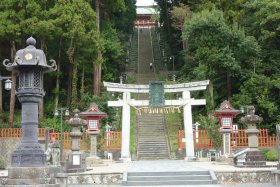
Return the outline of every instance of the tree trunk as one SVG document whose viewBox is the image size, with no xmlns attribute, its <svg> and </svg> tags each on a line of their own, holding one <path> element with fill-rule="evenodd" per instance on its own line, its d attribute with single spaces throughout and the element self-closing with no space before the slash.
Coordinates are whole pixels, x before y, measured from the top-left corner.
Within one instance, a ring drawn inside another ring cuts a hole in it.
<svg viewBox="0 0 280 187">
<path fill-rule="evenodd" d="M 55 94 L 54 105 L 54 111 L 57 111 L 58 107 L 59 98 L 60 84 L 60 74 L 61 58 L 61 51 L 62 43 L 62 39 L 60 38 L 59 52 L 58 55 L 57 67 L 56 82 Z"/>
<path fill-rule="evenodd" d="M 213 83 L 210 79 L 209 83 L 209 87 L 208 87 L 210 98 L 210 105 L 209 108 L 211 112 L 214 108 L 214 100 L 213 87 Z"/>
<path fill-rule="evenodd" d="M 68 75 L 68 81 L 67 86 L 68 84 L 67 93 L 67 106 L 70 106 L 72 94 L 71 95 L 72 87 L 72 83 L 71 85 L 72 81 L 72 77 L 73 65 L 71 64 L 69 64 Z"/>
<path fill-rule="evenodd" d="M 94 63 L 94 69 L 93 86 L 94 90 L 93 91 L 95 96 L 100 96 L 101 90 L 101 71 L 102 55 L 101 48 L 99 43 L 97 43 L 97 62 Z M 95 1 L 96 5 L 96 24 L 97 32 L 100 32 L 100 0 L 97 0 Z M 100 40 L 96 41 L 99 42 L 99 41 Z"/>
<path fill-rule="evenodd" d="M 228 101 L 230 99 L 232 95 L 231 88 L 232 87 L 231 82 L 231 73 L 229 72 L 227 72 L 227 95 Z"/>
<path fill-rule="evenodd" d="M 80 90 L 80 106 L 83 106 L 82 99 L 84 95 L 85 85 L 84 87 L 85 73 L 85 68 L 83 65 L 82 72 L 81 82 L 80 85 L 81 85 Z"/>
<path fill-rule="evenodd" d="M 3 93 L 2 85 L 2 81 L 0 78 L 0 113 L 4 112 L 3 111 L 3 103 L 2 98 L 3 96 L 2 91 Z"/>
<path fill-rule="evenodd" d="M 76 57 L 74 57 L 73 62 L 72 80 L 72 89 L 71 104 L 71 108 L 73 109 L 77 108 L 78 99 L 77 94 L 77 90 L 78 74 L 77 76 L 78 72 L 78 65 L 76 61 Z"/>
<path fill-rule="evenodd" d="M 12 86 L 11 90 L 10 103 L 10 108 L 9 123 L 10 128 L 13 128 L 14 124 L 14 120 L 15 106 L 15 97 L 16 81 L 17 73 L 14 71 L 12 71 Z"/>
<path fill-rule="evenodd" d="M 16 83 L 16 79 L 17 73 L 13 71 L 12 72 L 12 76 L 11 74 L 12 80 L 12 85 L 10 99 L 10 107 L 9 122 L 9 126 L 12 128 L 14 124 L 14 120 L 15 104 L 15 95 Z M 11 60 L 13 61 L 15 57 L 16 52 L 16 48 L 15 43 L 13 40 L 11 43 Z"/>
<path fill-rule="evenodd" d="M 95 2 L 96 6 L 96 11 L 95 9 L 96 13 L 96 26 L 98 33 L 100 30 L 100 0 L 96 0 Z"/>
<path fill-rule="evenodd" d="M 44 99 L 43 97 L 40 101 L 38 106 L 39 120 L 40 121 L 43 119 L 44 115 Z M 40 41 L 41 45 L 40 49 L 41 47 L 41 51 L 42 49 L 44 52 L 45 44 L 45 38 L 46 37 L 42 36 Z"/>
</svg>

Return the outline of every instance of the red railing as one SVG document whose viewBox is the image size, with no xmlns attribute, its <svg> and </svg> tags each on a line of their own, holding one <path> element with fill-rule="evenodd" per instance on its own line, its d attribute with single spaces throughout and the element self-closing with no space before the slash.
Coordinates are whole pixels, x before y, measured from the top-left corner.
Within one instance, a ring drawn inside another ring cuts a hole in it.
<svg viewBox="0 0 280 187">
<path fill-rule="evenodd" d="M 103 136 L 100 141 L 101 145 L 101 149 L 104 150 L 117 150 L 121 149 L 121 143 L 122 139 L 121 138 L 122 136 L 121 132 L 117 131 L 111 131 L 109 132 L 105 132 Z"/>
<path fill-rule="evenodd" d="M 104 133 L 101 137 L 99 141 L 100 147 L 100 149 L 105 150 L 117 150 L 121 149 L 121 132 L 115 131 L 111 131 L 106 133 Z M 68 132 L 64 132 L 60 138 L 60 133 L 50 133 L 50 137 L 51 141 L 60 141 L 62 137 L 63 142 L 63 148 L 66 149 L 71 149 L 71 138 Z M 89 136 L 86 132 L 81 138 L 80 143 L 80 149 L 83 150 L 88 150 L 90 147 L 90 141 Z"/>
<path fill-rule="evenodd" d="M 206 130 L 193 130 L 194 144 L 195 148 L 205 148 L 212 147 L 212 142 L 210 138 L 209 139 L 208 131 Z M 185 135 L 184 130 L 179 130 L 178 133 L 178 147 L 182 149 L 183 148 L 185 148 L 185 142 L 181 141 L 185 138 Z"/>
<path fill-rule="evenodd" d="M 198 130 L 198 139 L 196 136 L 196 130 L 193 131 L 194 139 L 194 147 L 197 148 L 211 148 L 212 146 L 212 141 L 209 137 L 208 132 L 207 130 Z M 236 147 L 248 147 L 248 138 L 246 134 L 246 130 L 242 129 L 243 130 L 232 131 L 231 134 L 231 145 L 233 148 Z M 260 147 L 272 147 L 277 145 L 277 138 L 275 135 L 271 136 L 268 135 L 268 129 L 259 129 L 260 131 L 258 136 L 259 144 Z M 185 142 L 181 141 L 185 138 L 184 131 L 185 130 L 179 130 L 178 133 L 178 147 L 181 148 L 185 148 Z"/>
<path fill-rule="evenodd" d="M 22 129 L 20 128 L 0 128 L 0 138 L 20 138 L 22 135 Z M 38 131 L 38 137 L 45 137 L 46 135 L 46 128 L 39 128 Z M 50 132 L 54 132 L 54 128 L 50 128 Z"/>
</svg>

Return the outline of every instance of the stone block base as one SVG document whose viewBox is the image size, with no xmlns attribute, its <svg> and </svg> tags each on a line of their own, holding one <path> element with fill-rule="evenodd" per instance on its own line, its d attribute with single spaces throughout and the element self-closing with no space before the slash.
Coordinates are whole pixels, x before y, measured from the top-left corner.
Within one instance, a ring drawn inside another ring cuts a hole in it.
<svg viewBox="0 0 280 187">
<path fill-rule="evenodd" d="M 103 161 L 104 160 L 99 159 L 101 158 L 91 157 L 87 157 L 86 160 L 86 166 L 89 167 L 93 167 L 104 166 L 105 165 Z"/>
<path fill-rule="evenodd" d="M 15 187 L 18 186 L 20 187 L 25 186 L 48 187 L 62 187 L 67 186 L 67 177 L 60 173 L 62 169 L 58 166 L 47 166 L 43 167 L 12 167 L 8 168 L 8 178 L 3 185 L 8 187 L 11 186 Z"/>
<path fill-rule="evenodd" d="M 274 170 L 276 171 L 272 171 L 273 177 L 273 181 L 274 185 L 280 185 L 280 170 Z"/>
</svg>

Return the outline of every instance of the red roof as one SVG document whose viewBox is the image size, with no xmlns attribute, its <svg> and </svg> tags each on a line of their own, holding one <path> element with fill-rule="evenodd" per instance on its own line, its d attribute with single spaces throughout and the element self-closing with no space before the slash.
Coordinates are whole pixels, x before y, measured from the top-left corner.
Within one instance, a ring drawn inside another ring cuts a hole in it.
<svg viewBox="0 0 280 187">
<path fill-rule="evenodd" d="M 98 105 L 97 107 L 96 103 L 91 103 L 90 107 L 84 112 L 82 112 L 81 111 L 80 116 L 87 116 L 85 117 L 94 116 L 98 116 L 102 117 L 107 118 L 107 114 L 99 110 Z"/>
<path fill-rule="evenodd" d="M 215 110 L 214 115 L 227 114 L 231 114 L 236 115 L 242 112 L 239 111 L 241 110 L 237 110 L 233 108 L 229 101 L 225 100 L 225 101 L 221 103 L 220 108 L 217 110 Z"/>
</svg>

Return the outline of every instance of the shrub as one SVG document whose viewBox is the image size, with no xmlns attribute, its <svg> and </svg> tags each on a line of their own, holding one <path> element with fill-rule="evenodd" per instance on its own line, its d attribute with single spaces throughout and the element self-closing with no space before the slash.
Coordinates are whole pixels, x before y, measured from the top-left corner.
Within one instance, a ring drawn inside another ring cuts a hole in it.
<svg viewBox="0 0 280 187">
<path fill-rule="evenodd" d="M 6 161 L 2 158 L 4 157 L 0 157 L 0 169 L 5 169 L 7 165 Z"/>
<path fill-rule="evenodd" d="M 270 150 L 268 151 L 264 154 L 264 156 L 266 161 L 278 161 L 278 154 L 277 150 Z"/>
</svg>

